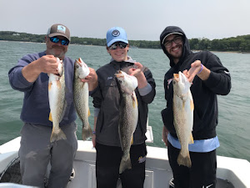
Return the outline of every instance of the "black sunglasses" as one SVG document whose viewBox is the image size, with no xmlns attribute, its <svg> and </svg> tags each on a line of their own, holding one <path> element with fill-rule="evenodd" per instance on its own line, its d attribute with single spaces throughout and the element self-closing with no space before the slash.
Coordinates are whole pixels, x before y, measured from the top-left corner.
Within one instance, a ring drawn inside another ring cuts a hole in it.
<svg viewBox="0 0 250 188">
<path fill-rule="evenodd" d="M 55 36 L 56 37 L 50 37 L 50 41 L 54 43 L 58 43 L 60 41 L 62 45 L 68 46 L 67 45 L 69 44 L 69 40 L 65 39 L 59 39 L 59 38 Z"/>
<path fill-rule="evenodd" d="M 179 44 L 183 41 L 181 36 L 177 36 L 175 37 L 171 40 L 167 40 L 164 44 L 164 46 L 168 48 L 169 47 L 171 46 L 174 41 L 175 44 Z"/>
<path fill-rule="evenodd" d="M 109 49 L 114 50 L 116 50 L 118 46 L 122 49 L 126 48 L 127 44 L 123 42 L 119 42 L 112 44 L 109 48 Z"/>
</svg>

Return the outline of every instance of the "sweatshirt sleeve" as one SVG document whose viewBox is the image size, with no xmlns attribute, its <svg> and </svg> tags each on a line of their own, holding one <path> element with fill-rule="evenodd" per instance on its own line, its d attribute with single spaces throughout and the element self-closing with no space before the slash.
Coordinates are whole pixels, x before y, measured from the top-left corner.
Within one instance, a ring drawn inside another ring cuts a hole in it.
<svg viewBox="0 0 250 188">
<path fill-rule="evenodd" d="M 22 91 L 26 91 L 30 89 L 32 87 L 33 83 L 27 81 L 24 77 L 22 73 L 22 69 L 27 65 L 30 63 L 25 57 L 20 60 L 19 60 L 17 65 L 10 69 L 10 71 L 8 73 L 9 78 L 9 82 L 12 88 L 16 90 Z"/>
<path fill-rule="evenodd" d="M 45 51 L 43 52 L 31 54 L 26 55 L 19 60 L 17 64 L 17 65 L 10 69 L 9 73 L 8 71 L 9 80 L 10 84 L 13 89 L 25 92 L 30 90 L 31 89 L 32 89 L 34 82 L 28 82 L 24 76 L 23 78 L 22 70 L 25 66 L 45 55 Z"/>
<path fill-rule="evenodd" d="M 208 88 L 216 94 L 222 95 L 226 95 L 230 92 L 231 88 L 231 78 L 229 70 L 225 67 L 222 64 L 219 58 L 215 55 L 211 53 L 210 52 L 206 62 L 204 62 L 204 64 L 211 72 L 209 78 L 206 80 L 204 82 Z"/>
<path fill-rule="evenodd" d="M 93 106 L 96 108 L 101 108 L 101 104 L 103 99 L 102 96 L 100 89 L 100 85 L 99 82 L 97 88 L 95 88 L 95 90 L 90 93 L 90 95 L 93 99 Z"/>
<path fill-rule="evenodd" d="M 145 68 L 144 73 L 145 76 L 149 85 L 147 85 L 147 88 L 149 88 L 148 92 L 147 90 L 147 95 L 145 92 L 143 96 L 142 94 L 141 97 L 144 102 L 149 104 L 150 103 L 153 101 L 156 94 L 155 86 L 156 87 L 155 81 L 151 72 L 148 68 Z M 150 87 L 151 85 L 151 89 L 150 91 Z"/>
</svg>

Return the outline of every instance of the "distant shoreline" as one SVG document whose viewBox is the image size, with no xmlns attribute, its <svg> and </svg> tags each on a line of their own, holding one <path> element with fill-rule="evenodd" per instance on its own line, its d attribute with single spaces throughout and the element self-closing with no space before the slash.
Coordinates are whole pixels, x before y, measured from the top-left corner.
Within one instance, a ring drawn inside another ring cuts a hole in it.
<svg viewBox="0 0 250 188">
<path fill-rule="evenodd" d="M 5 38 L 3 38 L 0 30 L 0 41 L 14 42 L 33 43 L 39 43 L 44 44 L 44 35 L 38 35 L 28 34 L 28 36 L 24 37 L 23 38 L 18 35 L 14 35 L 14 39 L 13 37 L 13 33 L 12 31 L 12 35 Z M 96 46 L 105 46 L 106 44 L 106 39 L 86 38 L 71 37 L 71 45 L 75 45 Z M 129 40 L 130 48 L 151 49 L 161 49 L 161 47 L 159 41 L 155 41 Z M 217 52 L 226 53 L 232 53 L 249 54 L 250 52 L 250 40 L 246 42 L 249 42 L 249 50 L 221 50 L 216 50 L 208 48 L 208 49 L 201 46 L 200 50 L 197 50 L 200 48 L 195 47 L 195 48 L 192 46 L 198 46 L 199 43 L 191 45 L 193 43 L 192 40 L 194 40 L 197 42 L 198 39 L 190 39 L 189 41 L 191 50 L 194 52 L 205 51 Z M 202 43 L 202 40 L 204 40 L 203 38 L 200 43 Z"/>
<path fill-rule="evenodd" d="M 246 52 L 234 51 L 215 51 L 211 50 L 210 52 L 215 53 L 232 53 L 245 54 L 250 54 L 250 52 Z M 199 52 L 204 50 L 192 50 L 192 52 Z"/>
<path fill-rule="evenodd" d="M 234 51 L 215 51 L 211 50 L 210 52 L 215 53 L 233 53 L 246 54 L 250 54 L 250 52 L 246 52 Z M 1 40 L 0 38 L 0 43 L 1 41 L 6 42 L 17 42 L 26 43 L 30 43 L 45 44 L 45 42 L 40 42 L 26 41 L 22 41 L 6 40 Z M 84 44 L 80 44 L 74 43 L 69 45 L 75 45 L 90 46 L 106 46 L 104 45 L 100 45 Z M 199 52 L 204 50 L 190 50 L 193 52 Z M 137 49 L 135 48 L 142 49 L 148 49 L 146 48 L 134 47 L 131 48 Z M 152 48 L 148 48 L 149 49 L 154 49 Z M 159 49 L 161 49 L 160 47 Z"/>
</svg>

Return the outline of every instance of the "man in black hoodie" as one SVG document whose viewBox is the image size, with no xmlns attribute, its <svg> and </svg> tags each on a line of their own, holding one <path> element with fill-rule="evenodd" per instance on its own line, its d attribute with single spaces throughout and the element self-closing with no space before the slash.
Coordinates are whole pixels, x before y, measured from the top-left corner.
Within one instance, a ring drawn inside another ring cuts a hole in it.
<svg viewBox="0 0 250 188">
<path fill-rule="evenodd" d="M 173 172 L 174 182 L 175 188 L 194 188 L 207 187 L 214 188 L 216 185 L 216 171 L 217 167 L 216 154 L 216 150 L 219 146 L 219 141 L 216 132 L 216 128 L 218 121 L 218 112 L 217 95 L 226 95 L 230 92 L 231 86 L 231 81 L 230 74 L 227 68 L 224 67 L 218 57 L 209 51 L 205 51 L 194 53 L 190 50 L 190 48 L 187 37 L 180 27 L 170 26 L 164 29 L 160 36 L 160 43 L 164 52 L 170 60 L 170 64 L 171 68 L 166 72 L 164 79 L 165 98 L 167 101 L 167 107 L 162 111 L 163 127 L 163 139 L 168 148 L 169 162 Z M 194 118 L 192 135 L 194 139 L 194 144 L 189 145 L 190 156 L 192 163 L 191 169 L 185 166 L 178 165 L 177 160 L 180 150 L 180 145 L 173 122 L 173 87 L 172 82 L 173 74 L 181 71 L 188 77 L 189 81 L 193 83 L 190 89 L 194 100 Z"/>
</svg>

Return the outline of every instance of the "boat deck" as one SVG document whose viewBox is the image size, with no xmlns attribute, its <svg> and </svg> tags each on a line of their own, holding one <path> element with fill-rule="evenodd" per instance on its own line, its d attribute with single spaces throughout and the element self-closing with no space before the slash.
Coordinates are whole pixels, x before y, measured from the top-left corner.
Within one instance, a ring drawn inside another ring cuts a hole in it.
<svg viewBox="0 0 250 188">
<path fill-rule="evenodd" d="M 218 156 L 218 167 L 217 171 L 218 183 L 217 188 L 250 188 L 250 180 L 249 178 L 250 164 L 247 160 Z M 84 183 L 84 188 L 91 188 L 96 187 L 95 174 L 95 150 L 92 146 L 92 142 L 79 140 L 78 143 L 78 150 L 74 162 L 74 167 L 75 175 L 69 183 L 67 188 L 82 188 Z M 172 173 L 168 161 L 167 153 L 167 149 L 165 148 L 152 147 L 148 146 L 147 148 L 148 152 L 146 164 L 146 177 L 145 181 L 144 188 L 164 188 L 168 187 L 169 182 L 172 177 Z M 17 157 L 17 152 L 19 147 L 20 141 L 20 137 L 19 137 L 5 144 L 0 146 L 0 172 L 3 172 L 6 167 L 11 161 Z M 13 184 L 7 183 L 0 183 L 0 187 L 14 187 Z M 118 180 L 118 182 L 118 188 L 122 188 Z"/>
</svg>

